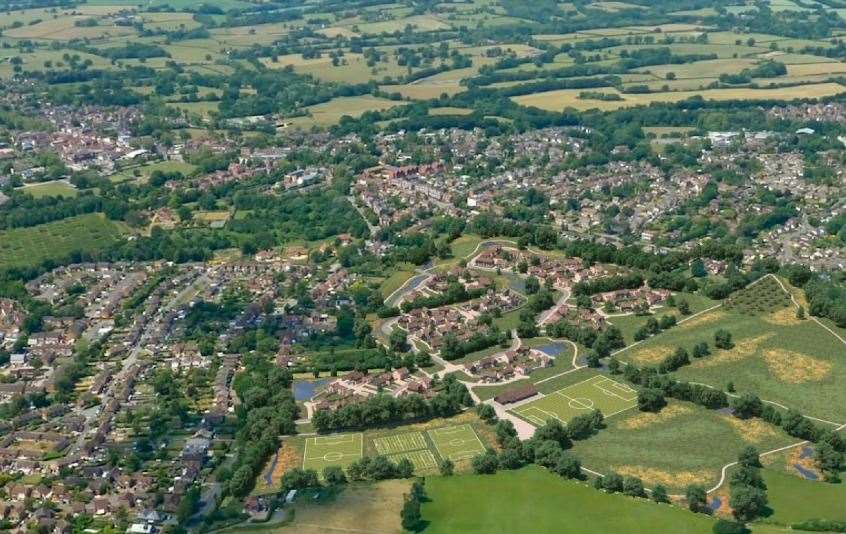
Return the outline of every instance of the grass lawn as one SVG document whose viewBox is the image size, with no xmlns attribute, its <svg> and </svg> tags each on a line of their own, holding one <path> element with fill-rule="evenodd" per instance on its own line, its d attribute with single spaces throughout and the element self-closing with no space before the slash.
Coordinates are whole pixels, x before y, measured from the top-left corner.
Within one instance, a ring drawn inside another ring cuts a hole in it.
<svg viewBox="0 0 846 534">
<path fill-rule="evenodd" d="M 682 492 L 688 484 L 697 483 L 710 487 L 718 481 L 722 466 L 736 460 L 738 453 L 749 444 L 763 451 L 794 443 L 795 439 L 788 436 L 779 429 L 760 420 L 742 420 L 689 403 L 671 401 L 662 411 L 656 414 L 631 410 L 608 420 L 607 427 L 589 439 L 575 442 L 573 452 L 586 467 L 605 473 L 613 470 L 622 474 L 639 476 L 649 488 L 660 482 L 675 492 Z"/>
<path fill-rule="evenodd" d="M 78 193 L 77 189 L 69 183 L 61 180 L 46 182 L 24 186 L 18 190 L 29 194 L 35 198 L 52 197 L 76 197 Z"/>
<path fill-rule="evenodd" d="M 766 521 L 785 525 L 806 520 L 823 518 L 833 520 L 846 521 L 846 485 L 807 481 L 797 477 L 770 469 L 764 469 L 763 476 L 768 488 L 767 492 L 770 506 L 773 510 L 773 515 L 767 518 Z"/>
<path fill-rule="evenodd" d="M 0 268 L 15 266 L 34 266 L 47 259 L 61 260 L 74 251 L 95 252 L 116 242 L 121 237 L 118 225 L 99 214 L 89 214 L 31 227 L 0 231 Z"/>
<path fill-rule="evenodd" d="M 643 533 L 670 532 L 677 534 L 710 534 L 714 520 L 706 515 L 696 515 L 676 507 L 656 504 L 643 500 L 598 492 L 584 483 L 567 481 L 535 465 L 516 471 L 501 471 L 494 475 L 473 475 L 427 478 L 426 489 L 429 501 L 422 504 L 422 515 L 427 524 L 426 533 L 502 533 L 525 532 L 589 533 L 610 532 Z"/>
<path fill-rule="evenodd" d="M 394 272 L 387 278 L 383 281 L 380 287 L 380 291 L 383 297 L 386 298 L 399 288 L 409 279 L 415 275 L 414 270 L 400 270 Z"/>
</svg>

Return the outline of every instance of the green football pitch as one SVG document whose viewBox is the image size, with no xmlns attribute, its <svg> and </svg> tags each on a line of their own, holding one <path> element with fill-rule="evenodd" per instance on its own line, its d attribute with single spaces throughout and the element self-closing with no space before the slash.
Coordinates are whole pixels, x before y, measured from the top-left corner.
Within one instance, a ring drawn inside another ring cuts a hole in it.
<svg viewBox="0 0 846 534">
<path fill-rule="evenodd" d="M 395 463 L 404 458 L 406 458 L 410 460 L 414 466 L 415 472 L 430 471 L 436 468 L 438 464 L 432 451 L 427 449 L 415 451 L 405 452 L 389 456 L 388 458 Z"/>
<path fill-rule="evenodd" d="M 306 439 L 303 460 L 303 469 L 314 469 L 320 474 L 326 466 L 337 466 L 346 467 L 363 456 L 363 436 L 360 432 L 356 434 L 346 434 L 312 437 Z"/>
<path fill-rule="evenodd" d="M 428 431 L 429 436 L 436 448 L 440 456 L 455 461 L 471 458 L 485 451 L 485 447 L 473 429 L 469 424 L 439 428 Z"/>
<path fill-rule="evenodd" d="M 633 389 L 610 378 L 601 375 L 597 375 L 582 382 L 569 386 L 531 402 L 515 408 L 511 412 L 531 423 L 540 426 L 550 419 L 556 419 L 565 424 L 575 417 L 595 409 L 600 410 L 606 418 L 633 408 L 637 403 L 637 392 Z"/>
</svg>

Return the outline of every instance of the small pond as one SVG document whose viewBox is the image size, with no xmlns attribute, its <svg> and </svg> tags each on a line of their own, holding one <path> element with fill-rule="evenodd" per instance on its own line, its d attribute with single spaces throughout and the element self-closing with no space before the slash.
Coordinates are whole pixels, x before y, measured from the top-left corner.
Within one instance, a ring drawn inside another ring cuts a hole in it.
<svg viewBox="0 0 846 534">
<path fill-rule="evenodd" d="M 293 383 L 293 392 L 296 401 L 305 401 L 309 400 L 317 393 L 318 389 L 327 384 L 331 380 L 327 379 L 318 379 L 314 380 L 295 380 Z"/>
</svg>

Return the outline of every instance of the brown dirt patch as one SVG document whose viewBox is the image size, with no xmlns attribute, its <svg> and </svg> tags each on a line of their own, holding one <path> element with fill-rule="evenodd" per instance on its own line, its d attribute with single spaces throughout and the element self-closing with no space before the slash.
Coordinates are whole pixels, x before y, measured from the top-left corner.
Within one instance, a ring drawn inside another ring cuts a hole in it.
<svg viewBox="0 0 846 534">
<path fill-rule="evenodd" d="M 728 423 L 741 439 L 752 444 L 758 444 L 779 437 L 779 433 L 769 424 L 761 420 L 753 419 L 742 420 L 732 416 L 724 416 L 720 418 Z"/>
<path fill-rule="evenodd" d="M 638 364 L 655 364 L 660 362 L 673 353 L 674 349 L 670 347 L 661 345 L 644 348 L 634 352 L 631 356 L 632 362 Z"/>
<path fill-rule="evenodd" d="M 763 357 L 771 373 L 782 382 L 793 383 L 801 383 L 821 380 L 830 374 L 832 370 L 832 364 L 824 360 L 819 360 L 801 353 L 780 349 L 773 349 L 764 351 Z"/>
<path fill-rule="evenodd" d="M 726 312 L 719 310 L 714 310 L 714 311 L 701 315 L 680 323 L 676 328 L 679 329 L 683 329 L 690 328 L 712 323 L 720 320 L 726 316 Z"/>
<path fill-rule="evenodd" d="M 617 426 L 623 429 L 632 430 L 644 428 L 656 424 L 668 421 L 676 417 L 693 412 L 692 408 L 679 404 L 670 404 L 658 413 L 643 412 L 628 418 L 620 422 Z"/>
<path fill-rule="evenodd" d="M 737 361 L 753 356 L 757 353 L 761 344 L 774 337 L 776 333 L 769 333 L 753 338 L 745 339 L 736 343 L 735 347 L 729 350 L 717 350 L 710 356 L 693 362 L 692 367 L 699 368 L 704 368 L 717 366 L 726 363 Z"/>
<path fill-rule="evenodd" d="M 796 309 L 792 307 L 787 307 L 774 312 L 765 317 L 764 320 L 769 323 L 781 326 L 790 326 L 799 324 L 803 321 L 796 317 Z"/>
<path fill-rule="evenodd" d="M 659 483 L 671 487 L 685 487 L 691 484 L 704 484 L 713 479 L 713 475 L 707 471 L 681 471 L 671 472 L 644 466 L 628 465 L 614 467 L 613 470 L 625 476 L 634 476 L 640 478 L 648 486 L 653 486 Z"/>
</svg>

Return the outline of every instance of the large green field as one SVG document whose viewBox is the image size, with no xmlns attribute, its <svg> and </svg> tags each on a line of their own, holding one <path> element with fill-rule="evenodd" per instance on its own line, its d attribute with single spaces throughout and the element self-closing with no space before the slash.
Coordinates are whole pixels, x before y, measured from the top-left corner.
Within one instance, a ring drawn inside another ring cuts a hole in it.
<svg viewBox="0 0 846 534">
<path fill-rule="evenodd" d="M 424 532 L 433 534 L 448 533 L 510 533 L 519 532 L 592 533 L 651 533 L 664 532 L 678 534 L 710 533 L 714 519 L 704 515 L 695 515 L 679 508 L 621 496 L 601 493 L 583 483 L 564 480 L 538 467 L 532 466 L 516 471 L 501 471 L 494 475 L 469 475 L 449 477 L 426 478 L 426 489 L 429 500 L 423 503 L 422 514 L 428 525 Z"/>
<path fill-rule="evenodd" d="M 680 346 L 690 350 L 697 343 L 705 341 L 713 347 L 714 333 L 719 329 L 725 329 L 733 335 L 734 347 L 729 350 L 714 350 L 712 354 L 680 369 L 676 374 L 682 379 L 723 387 L 729 382 L 733 382 L 738 392 L 754 392 L 762 398 L 795 408 L 808 415 L 841 423 L 846 421 L 846 389 L 842 385 L 846 377 L 846 345 L 811 319 L 798 320 L 793 307 L 775 307 L 769 313 L 748 313 L 741 309 L 722 307 L 692 319 L 626 350 L 617 355 L 619 359 L 641 365 L 656 364 Z"/>
<path fill-rule="evenodd" d="M 118 225 L 99 214 L 90 214 L 32 227 L 0 231 L 0 268 L 9 267 L 36 266 L 45 260 L 60 260 L 75 251 L 94 252 L 102 249 L 116 242 L 120 237 L 121 233 Z"/>
<path fill-rule="evenodd" d="M 722 466 L 736 460 L 737 454 L 749 444 L 763 451 L 791 444 L 797 441 L 783 433 L 780 429 L 759 420 L 743 420 L 688 403 L 672 401 L 658 414 L 631 410 L 608 420 L 606 428 L 587 440 L 575 442 L 573 452 L 587 467 L 603 473 L 613 471 L 640 477 L 648 487 L 660 483 L 680 493 L 688 484 L 697 483 L 711 488 L 719 479 Z"/>
</svg>

